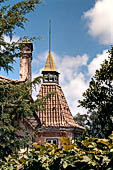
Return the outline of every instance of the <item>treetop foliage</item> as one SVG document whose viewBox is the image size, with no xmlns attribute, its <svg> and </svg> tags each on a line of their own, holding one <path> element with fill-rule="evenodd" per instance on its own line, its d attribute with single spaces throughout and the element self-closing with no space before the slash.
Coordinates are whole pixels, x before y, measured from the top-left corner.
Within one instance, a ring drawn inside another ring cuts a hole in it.
<svg viewBox="0 0 113 170">
<path fill-rule="evenodd" d="M 113 129 L 113 124 L 112 120 L 113 116 L 113 46 L 112 49 L 108 51 L 108 60 L 105 60 L 102 65 L 101 63 L 101 67 L 98 71 L 97 69 L 96 72 L 89 84 L 89 88 L 83 94 L 83 100 L 79 101 L 80 105 L 81 106 L 86 108 L 90 114 L 94 114 L 93 115 L 92 123 L 90 125 L 91 135 L 93 135 L 97 137 L 107 137 L 112 133 Z"/>
<path fill-rule="evenodd" d="M 6 0 L 8 5 L 4 5 L 5 0 L 1 0 L 0 3 L 0 70 L 2 67 L 5 71 L 9 72 L 8 71 L 13 69 L 13 64 L 15 60 L 15 57 L 20 57 L 20 52 L 18 44 L 18 40 L 17 42 L 12 42 L 12 41 L 9 43 L 5 41 L 4 40 L 4 35 L 5 35 L 11 38 L 9 39 L 12 40 L 12 38 L 15 33 L 15 31 L 14 33 L 16 27 L 23 28 L 24 28 L 24 24 L 29 20 L 24 16 L 35 9 L 36 5 L 40 3 L 40 0 L 24 0 L 17 3 L 13 5 L 10 5 L 11 0 Z"/>
</svg>

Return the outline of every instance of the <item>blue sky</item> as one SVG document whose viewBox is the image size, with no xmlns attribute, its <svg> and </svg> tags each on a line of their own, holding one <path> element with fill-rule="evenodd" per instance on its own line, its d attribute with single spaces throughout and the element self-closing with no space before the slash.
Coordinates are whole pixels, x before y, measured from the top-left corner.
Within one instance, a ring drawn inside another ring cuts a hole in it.
<svg viewBox="0 0 113 170">
<path fill-rule="evenodd" d="M 36 10 L 28 15 L 29 22 L 25 26 L 25 30 L 16 29 L 16 31 L 14 39 L 21 36 L 40 36 L 41 40 L 34 42 L 33 61 L 32 68 L 33 66 L 33 77 L 40 75 L 41 70 L 44 66 L 47 55 L 48 49 L 48 27 L 49 19 L 51 19 L 52 25 L 52 51 L 57 67 L 60 72 L 60 83 L 64 92 L 73 115 L 79 112 L 83 113 L 87 112 L 83 109 L 76 106 L 78 105 L 77 101 L 82 98 L 82 93 L 87 89 L 89 81 L 91 77 L 94 73 L 97 68 L 99 68 L 102 62 L 107 56 L 106 51 L 110 48 L 113 43 L 113 11 L 112 13 L 113 0 L 43 0 L 42 3 L 37 6 Z M 19 60 L 14 66 L 15 69 L 13 73 L 9 72 L 8 76 L 2 70 L 0 74 L 15 79 L 19 79 Z M 19 0 L 15 0 L 16 3 Z"/>
</svg>

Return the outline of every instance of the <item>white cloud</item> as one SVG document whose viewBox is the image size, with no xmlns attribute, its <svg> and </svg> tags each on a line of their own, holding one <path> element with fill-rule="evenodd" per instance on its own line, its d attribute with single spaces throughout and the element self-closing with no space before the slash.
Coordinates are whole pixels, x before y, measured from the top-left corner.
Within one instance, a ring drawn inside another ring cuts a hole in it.
<svg viewBox="0 0 113 170">
<path fill-rule="evenodd" d="M 76 77 L 77 75 L 78 68 L 82 67 L 82 66 L 87 64 L 88 58 L 89 57 L 85 54 L 82 56 L 75 56 L 77 57 L 69 56 L 65 56 L 60 62 L 58 66 L 59 66 L 58 68 L 61 73 L 62 73 L 61 76 L 61 81 L 63 78 L 63 81 L 68 80 L 66 81 L 70 81 Z"/>
<path fill-rule="evenodd" d="M 92 60 L 88 66 L 88 71 L 90 76 L 92 77 L 97 69 L 100 69 L 101 65 L 105 59 L 108 59 L 108 55 L 107 51 L 109 50 L 104 50 L 102 54 L 97 54 L 97 56 Z"/>
<path fill-rule="evenodd" d="M 77 106 L 79 105 L 78 100 L 80 100 L 82 99 L 82 95 L 88 87 L 88 83 L 87 76 L 88 74 L 91 78 L 95 72 L 95 70 L 100 68 L 100 64 L 102 64 L 104 59 L 108 57 L 107 49 L 102 52 L 102 54 L 97 54 L 95 58 L 88 64 L 88 55 L 86 54 L 79 56 L 73 57 L 75 56 L 60 56 L 53 52 L 52 54 L 53 54 L 58 71 L 59 69 L 60 75 L 60 84 L 63 90 L 65 96 L 69 105 L 71 111 L 73 115 L 77 114 L 78 112 L 82 114 L 87 112 L 84 108 L 78 107 Z M 33 66 L 34 68 L 34 66 L 38 68 L 39 72 L 33 73 L 33 77 L 39 76 L 45 64 L 47 55 L 47 52 L 46 52 L 42 54 L 40 54 L 35 60 L 34 58 Z M 85 75 L 82 71 L 82 67 L 85 66 L 88 71 Z M 39 88 L 38 86 L 37 91 L 33 94 L 34 95 L 38 94 Z"/>
<path fill-rule="evenodd" d="M 97 37 L 99 39 L 100 43 L 105 44 L 111 44 L 109 45 L 113 44 L 113 0 L 97 0 L 93 8 L 92 8 L 86 12 L 84 14 L 84 18 L 87 19 L 88 22 L 89 34 L 93 36 L 93 37 Z"/>
<path fill-rule="evenodd" d="M 63 86 L 62 84 L 62 88 L 67 99 L 70 107 L 73 114 L 74 115 L 79 112 L 83 114 L 83 113 L 86 113 L 86 111 L 84 112 L 85 108 L 84 110 L 82 109 L 77 107 L 78 105 L 78 100 L 82 99 L 82 95 L 84 91 L 88 88 L 88 82 L 86 82 L 85 77 L 85 75 L 84 74 L 80 72 L 81 73 L 79 73 L 68 82 L 65 81 Z"/>
</svg>

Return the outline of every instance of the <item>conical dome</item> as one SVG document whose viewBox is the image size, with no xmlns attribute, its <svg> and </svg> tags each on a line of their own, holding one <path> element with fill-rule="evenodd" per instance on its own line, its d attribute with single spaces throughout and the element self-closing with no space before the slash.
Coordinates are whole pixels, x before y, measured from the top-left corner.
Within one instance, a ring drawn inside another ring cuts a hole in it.
<svg viewBox="0 0 113 170">
<path fill-rule="evenodd" d="M 56 64 L 55 63 L 52 55 L 50 51 L 49 50 L 48 56 L 46 62 L 44 70 L 43 68 L 44 73 L 46 71 L 51 71 L 58 72 L 56 68 Z"/>
</svg>

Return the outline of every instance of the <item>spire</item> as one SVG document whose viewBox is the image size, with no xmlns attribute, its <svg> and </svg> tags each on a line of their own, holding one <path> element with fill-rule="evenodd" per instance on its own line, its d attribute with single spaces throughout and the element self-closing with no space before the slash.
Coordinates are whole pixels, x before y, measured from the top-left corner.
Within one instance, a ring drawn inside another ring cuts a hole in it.
<svg viewBox="0 0 113 170">
<path fill-rule="evenodd" d="M 51 20 L 49 20 L 49 52 L 51 52 Z"/>
<path fill-rule="evenodd" d="M 53 57 L 51 53 L 51 20 L 49 20 L 49 51 L 48 56 L 46 61 L 45 68 L 44 67 L 43 71 L 51 71 L 58 72 L 56 68 L 56 65 L 54 61 Z"/>
<path fill-rule="evenodd" d="M 50 51 L 49 53 L 46 61 L 45 68 L 44 67 L 43 71 L 54 71 L 58 72 L 56 68 L 56 64 L 55 63 L 52 55 Z"/>
</svg>

